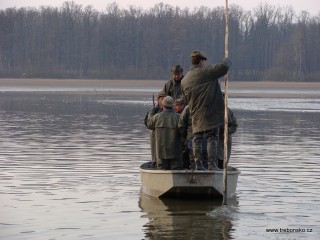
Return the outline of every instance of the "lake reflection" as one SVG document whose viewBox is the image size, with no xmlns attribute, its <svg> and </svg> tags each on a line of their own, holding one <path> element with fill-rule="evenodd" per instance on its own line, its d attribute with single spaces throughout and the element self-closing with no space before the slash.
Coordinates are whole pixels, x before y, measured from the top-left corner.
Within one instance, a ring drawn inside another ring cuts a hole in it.
<svg viewBox="0 0 320 240">
<path fill-rule="evenodd" d="M 238 119 L 239 127 L 233 139 L 234 143 L 231 164 L 239 168 L 242 172 L 239 178 L 236 198 L 230 200 L 227 207 L 221 206 L 221 201 L 195 201 L 159 200 L 140 194 L 139 164 L 150 159 L 149 134 L 143 123 L 144 116 L 152 103 L 150 95 L 124 96 L 98 92 L 2 92 L 0 96 L 0 169 L 0 239 L 60 239 L 213 239 L 320 239 L 319 168 L 320 150 L 319 123 L 320 99 L 283 99 L 279 101 L 263 98 L 229 98 L 229 104 Z M 312 229 L 312 232 L 286 233 L 271 233 L 266 230 L 280 228 L 299 229 Z"/>
<path fill-rule="evenodd" d="M 221 201 L 209 200 L 204 201 L 196 200 L 184 200 L 184 201 L 173 199 L 159 199 L 151 197 L 141 193 L 139 204 L 140 207 L 145 214 L 143 217 L 148 218 L 149 222 L 144 227 L 146 239 L 165 239 L 163 238 L 173 239 L 231 239 L 232 221 L 232 214 L 233 209 L 229 210 L 228 207 L 221 207 Z M 236 204 L 235 199 L 232 199 L 230 204 Z"/>
</svg>

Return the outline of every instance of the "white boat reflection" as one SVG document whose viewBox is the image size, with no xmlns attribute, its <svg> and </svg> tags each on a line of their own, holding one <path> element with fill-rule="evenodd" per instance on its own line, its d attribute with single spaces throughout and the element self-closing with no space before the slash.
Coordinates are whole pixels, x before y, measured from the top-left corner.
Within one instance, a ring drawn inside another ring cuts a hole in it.
<svg viewBox="0 0 320 240">
<path fill-rule="evenodd" d="M 232 225 L 232 218 L 230 218 L 230 214 L 217 216 L 213 213 L 222 209 L 226 209 L 227 207 L 221 205 L 221 201 L 209 200 L 185 200 L 168 198 L 164 199 L 161 199 L 150 196 L 141 192 L 140 196 L 139 205 L 143 213 L 142 218 L 148 218 L 148 222 L 142 227 L 145 235 L 145 239 L 200 239 L 204 240 L 208 239 L 232 239 L 231 235 Z M 236 204 L 236 199 L 234 198 L 232 203 Z"/>
</svg>

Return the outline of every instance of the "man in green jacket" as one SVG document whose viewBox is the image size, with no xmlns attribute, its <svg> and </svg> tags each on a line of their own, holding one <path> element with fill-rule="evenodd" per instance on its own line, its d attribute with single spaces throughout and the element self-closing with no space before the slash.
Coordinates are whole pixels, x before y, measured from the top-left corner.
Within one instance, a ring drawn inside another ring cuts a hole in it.
<svg viewBox="0 0 320 240">
<path fill-rule="evenodd" d="M 182 80 L 181 85 L 183 94 L 189 105 L 192 122 L 192 128 L 194 136 L 193 141 L 193 151 L 197 170 L 203 170 L 202 162 L 203 158 L 202 155 L 203 137 L 205 137 L 207 141 L 208 167 L 209 170 L 218 169 L 217 162 L 217 139 L 218 127 L 224 123 L 224 102 L 221 89 L 219 84 L 218 79 L 226 74 L 232 62 L 227 58 L 223 59 L 219 64 L 205 66 L 205 61 L 208 59 L 199 51 L 193 51 L 191 54 L 192 65 L 187 73 Z"/>
<path fill-rule="evenodd" d="M 167 96 L 162 100 L 163 109 L 164 110 L 156 114 L 153 111 L 148 119 L 147 123 L 147 127 L 155 132 L 155 148 L 157 164 L 157 168 L 166 170 L 171 169 L 181 169 L 182 165 L 181 146 L 181 139 L 178 127 L 179 114 L 173 110 L 173 105 L 174 101 L 172 97 Z"/>
<path fill-rule="evenodd" d="M 179 65 L 174 65 L 171 70 L 172 75 L 172 79 L 165 83 L 163 90 L 167 95 L 172 97 L 175 100 L 180 97 L 181 97 L 182 93 L 181 92 L 181 81 L 183 78 L 183 70 L 181 66 Z"/>
</svg>

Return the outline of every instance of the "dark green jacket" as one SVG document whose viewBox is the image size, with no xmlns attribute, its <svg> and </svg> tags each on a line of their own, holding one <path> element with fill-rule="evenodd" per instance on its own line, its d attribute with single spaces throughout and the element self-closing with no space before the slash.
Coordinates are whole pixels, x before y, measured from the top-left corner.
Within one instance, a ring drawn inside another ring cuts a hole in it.
<svg viewBox="0 0 320 240">
<path fill-rule="evenodd" d="M 229 61 L 227 58 L 215 65 L 209 65 L 201 68 L 200 65 L 192 65 L 187 73 L 182 80 L 181 85 L 184 96 L 188 103 L 192 120 L 193 133 L 203 132 L 220 126 L 224 121 L 224 101 L 218 79 L 226 74 L 229 68 Z"/>
<path fill-rule="evenodd" d="M 189 106 L 187 105 L 184 109 L 180 115 L 179 122 L 178 126 L 181 134 L 184 139 L 188 140 L 193 138 L 192 125 L 192 121 L 191 119 Z"/>
<path fill-rule="evenodd" d="M 180 134 L 178 128 L 179 114 L 173 111 L 173 109 L 165 109 L 165 107 L 163 111 L 152 116 L 150 114 L 147 123 L 147 127 L 155 132 L 155 138 L 156 146 L 155 150 L 157 159 L 179 159 L 181 152 L 180 144 L 181 142 Z"/>
<path fill-rule="evenodd" d="M 237 121 L 231 109 L 228 108 L 228 131 L 227 150 L 228 155 L 227 160 L 229 161 L 231 153 L 232 147 L 232 136 L 236 131 L 238 126 Z M 224 160 L 224 125 L 221 125 L 219 129 L 219 138 L 218 153 L 218 157 L 220 160 Z"/>
<path fill-rule="evenodd" d="M 150 134 L 150 138 L 151 152 L 152 162 L 157 162 L 156 151 L 156 143 L 155 132 L 153 129 Z M 148 121 L 157 113 L 158 113 L 162 111 L 157 105 L 156 107 L 149 110 L 145 117 L 144 122 L 145 126 L 148 127 Z"/>
<path fill-rule="evenodd" d="M 174 100 L 178 98 L 178 97 L 182 95 L 181 88 L 181 79 L 180 81 L 176 81 L 173 79 L 172 79 L 165 83 L 163 90 L 167 95 L 172 97 Z"/>
</svg>

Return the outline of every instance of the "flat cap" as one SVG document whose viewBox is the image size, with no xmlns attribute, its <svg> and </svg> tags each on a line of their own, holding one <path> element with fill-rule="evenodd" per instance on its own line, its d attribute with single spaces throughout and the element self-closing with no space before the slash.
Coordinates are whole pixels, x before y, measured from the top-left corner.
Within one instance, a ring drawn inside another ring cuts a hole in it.
<svg viewBox="0 0 320 240">
<path fill-rule="evenodd" d="M 191 53 L 191 57 L 196 57 L 200 58 L 204 60 L 208 60 L 207 59 L 200 51 L 196 50 Z"/>
<path fill-rule="evenodd" d="M 164 107 L 171 108 L 173 107 L 174 100 L 173 99 L 171 96 L 167 96 L 163 98 L 162 103 Z"/>
<path fill-rule="evenodd" d="M 166 97 L 167 95 L 164 91 L 160 91 L 159 93 L 158 91 L 157 98 L 163 97 Z"/>
<path fill-rule="evenodd" d="M 174 100 L 174 104 L 181 104 L 185 105 L 186 103 L 186 102 L 183 97 L 180 96 Z"/>
</svg>

